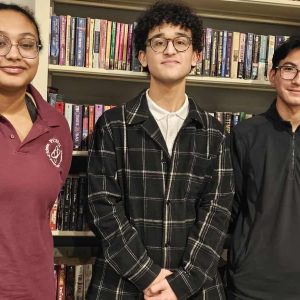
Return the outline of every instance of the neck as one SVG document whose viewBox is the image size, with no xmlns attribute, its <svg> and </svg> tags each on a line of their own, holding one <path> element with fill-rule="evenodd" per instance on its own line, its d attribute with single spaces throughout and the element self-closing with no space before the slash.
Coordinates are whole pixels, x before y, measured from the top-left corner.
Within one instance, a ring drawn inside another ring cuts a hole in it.
<svg viewBox="0 0 300 300">
<path fill-rule="evenodd" d="M 23 91 L 15 92 L 17 91 L 11 92 L 0 92 L 0 114 L 4 115 L 8 115 L 13 114 L 17 112 L 24 107 L 25 103 L 24 98 L 25 100 L 25 95 L 26 91 L 24 89 Z"/>
<path fill-rule="evenodd" d="M 185 81 L 179 84 L 169 85 L 164 84 L 151 80 L 150 85 L 149 91 L 149 95 L 154 102 L 161 107 L 166 110 L 170 112 L 174 112 L 178 110 L 183 104 L 185 100 Z"/>
<path fill-rule="evenodd" d="M 295 132 L 297 128 L 300 124 L 300 105 L 286 105 L 284 102 L 277 98 L 276 104 L 277 110 L 282 119 L 291 123 L 292 127 L 292 131 Z"/>
</svg>

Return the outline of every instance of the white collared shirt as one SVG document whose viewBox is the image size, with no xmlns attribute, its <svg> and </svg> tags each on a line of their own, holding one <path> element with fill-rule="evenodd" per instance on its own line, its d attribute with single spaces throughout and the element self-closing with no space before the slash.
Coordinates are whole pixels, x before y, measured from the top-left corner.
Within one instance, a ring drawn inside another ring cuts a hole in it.
<svg viewBox="0 0 300 300">
<path fill-rule="evenodd" d="M 159 106 L 150 98 L 149 93 L 147 89 L 146 94 L 148 106 L 151 113 L 155 119 L 158 125 L 166 143 L 170 157 L 172 155 L 172 151 L 174 142 L 179 131 L 182 126 L 184 121 L 188 114 L 189 108 L 189 104 L 187 95 L 185 93 L 185 100 L 183 104 L 180 109 L 175 112 L 170 112 L 164 109 Z"/>
</svg>

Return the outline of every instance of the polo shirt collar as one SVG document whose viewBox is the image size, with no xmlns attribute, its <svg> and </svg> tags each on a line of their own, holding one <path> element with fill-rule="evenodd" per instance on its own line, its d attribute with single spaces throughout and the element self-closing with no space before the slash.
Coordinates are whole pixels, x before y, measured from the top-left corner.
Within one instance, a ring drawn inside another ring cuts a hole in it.
<svg viewBox="0 0 300 300">
<path fill-rule="evenodd" d="M 125 117 L 127 124 L 132 125 L 144 122 L 152 116 L 149 109 L 146 94 L 146 90 L 144 90 L 135 98 L 131 101 L 125 104 Z M 188 98 L 189 111 L 185 122 L 190 121 L 197 122 L 198 126 L 202 127 L 206 124 L 205 119 L 205 112 L 198 107 L 192 98 Z"/>
<path fill-rule="evenodd" d="M 40 119 L 45 122 L 48 126 L 53 127 L 51 126 L 55 127 L 60 125 L 59 116 L 56 110 L 47 103 L 36 89 L 30 84 L 27 89 L 27 91 L 33 98 L 37 108 L 37 112 Z"/>
<path fill-rule="evenodd" d="M 178 110 L 174 112 L 170 112 L 164 109 L 158 105 L 153 101 L 149 95 L 149 88 L 146 92 L 147 103 L 150 110 L 156 120 L 159 121 L 163 119 L 167 116 L 171 114 L 175 114 L 175 115 L 183 120 L 185 120 L 189 110 L 189 106 L 188 99 L 187 95 L 185 95 L 185 100 L 183 104 Z"/>
</svg>

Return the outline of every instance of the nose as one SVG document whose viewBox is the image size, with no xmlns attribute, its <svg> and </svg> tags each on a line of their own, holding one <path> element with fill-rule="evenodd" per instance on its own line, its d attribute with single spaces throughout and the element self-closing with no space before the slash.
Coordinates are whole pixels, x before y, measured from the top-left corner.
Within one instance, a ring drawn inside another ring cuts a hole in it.
<svg viewBox="0 0 300 300">
<path fill-rule="evenodd" d="M 173 43 L 173 41 L 172 40 L 168 40 L 167 42 L 167 46 L 164 52 L 164 54 L 173 55 L 171 54 L 176 54 L 177 52 L 177 51 L 174 46 Z"/>
<path fill-rule="evenodd" d="M 294 79 L 293 78 L 293 82 L 298 84 L 299 86 L 300 84 L 300 70 L 297 70 L 297 73 Z"/>
<path fill-rule="evenodd" d="M 6 54 L 6 58 L 9 59 L 21 59 L 22 57 L 19 51 L 18 46 L 17 44 L 12 44 L 10 49 L 8 53 Z"/>
</svg>

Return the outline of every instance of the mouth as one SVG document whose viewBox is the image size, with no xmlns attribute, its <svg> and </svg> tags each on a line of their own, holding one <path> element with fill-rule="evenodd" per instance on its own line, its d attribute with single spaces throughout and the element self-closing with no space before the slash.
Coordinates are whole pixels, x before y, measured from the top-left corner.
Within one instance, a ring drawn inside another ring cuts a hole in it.
<svg viewBox="0 0 300 300">
<path fill-rule="evenodd" d="M 0 67 L 0 71 L 1 70 L 6 73 L 9 74 L 18 74 L 22 73 L 25 69 L 23 67 L 15 66 L 3 66 L 5 67 Z"/>
<path fill-rule="evenodd" d="M 179 64 L 179 62 L 175 60 L 165 60 L 167 61 L 163 61 L 162 64 L 165 65 L 174 65 Z"/>
</svg>

